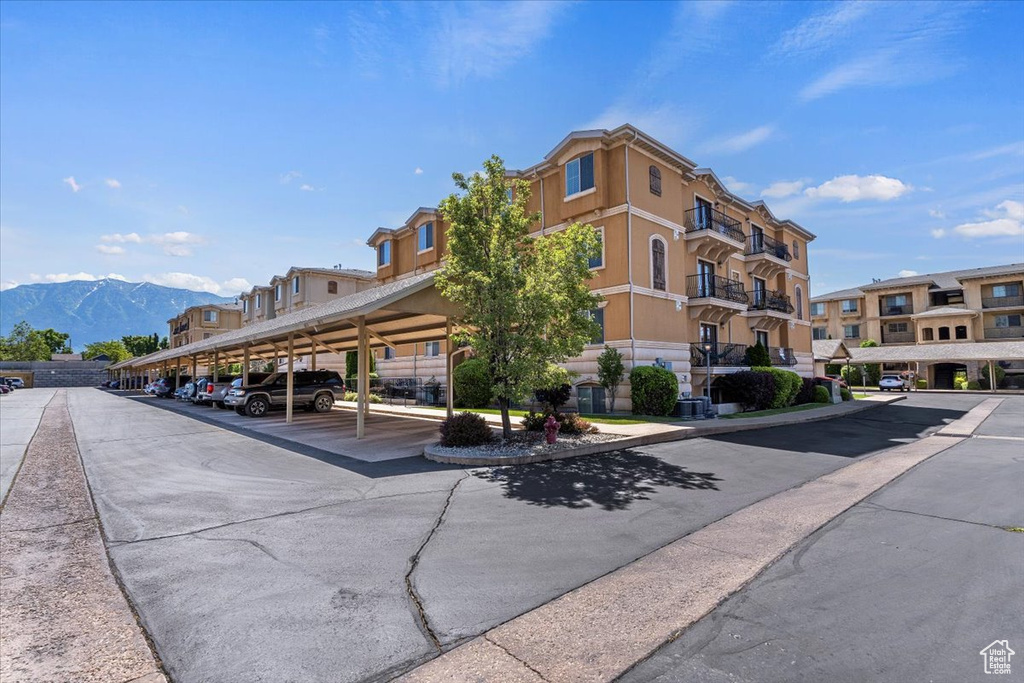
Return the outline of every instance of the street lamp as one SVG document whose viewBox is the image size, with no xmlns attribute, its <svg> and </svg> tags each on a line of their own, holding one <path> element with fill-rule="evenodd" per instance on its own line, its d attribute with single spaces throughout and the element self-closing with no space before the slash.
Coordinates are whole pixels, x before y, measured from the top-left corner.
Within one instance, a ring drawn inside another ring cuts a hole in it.
<svg viewBox="0 0 1024 683">
<path fill-rule="evenodd" d="M 711 354 L 714 348 L 714 344 L 711 342 L 706 342 L 702 345 L 705 352 L 707 372 L 706 377 L 706 388 L 705 392 L 710 401 L 711 366 Z"/>
</svg>

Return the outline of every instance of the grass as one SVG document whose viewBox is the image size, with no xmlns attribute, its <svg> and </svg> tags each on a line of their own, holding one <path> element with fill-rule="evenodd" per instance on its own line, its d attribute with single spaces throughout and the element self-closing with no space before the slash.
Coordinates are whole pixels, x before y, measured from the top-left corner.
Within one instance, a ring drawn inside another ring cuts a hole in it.
<svg viewBox="0 0 1024 683">
<path fill-rule="evenodd" d="M 854 393 L 853 396 L 855 399 L 860 398 L 869 398 L 873 395 L 865 393 Z"/>
<path fill-rule="evenodd" d="M 600 423 L 626 425 L 652 423 L 671 423 L 678 422 L 681 418 L 669 417 L 647 416 L 596 414 L 579 414 L 588 421 Z M 457 412 L 470 412 L 482 414 L 499 415 L 501 410 L 488 408 L 482 409 L 456 409 Z M 513 418 L 520 418 L 525 416 L 529 411 L 510 409 L 508 414 Z M 417 406 L 434 410 L 445 410 L 445 407 L 433 406 Z"/>
<path fill-rule="evenodd" d="M 761 417 L 808 410 L 817 408 L 826 407 L 831 404 L 821 404 L 814 403 L 782 408 L 731 414 L 721 416 L 721 419 L 737 419 Z"/>
</svg>

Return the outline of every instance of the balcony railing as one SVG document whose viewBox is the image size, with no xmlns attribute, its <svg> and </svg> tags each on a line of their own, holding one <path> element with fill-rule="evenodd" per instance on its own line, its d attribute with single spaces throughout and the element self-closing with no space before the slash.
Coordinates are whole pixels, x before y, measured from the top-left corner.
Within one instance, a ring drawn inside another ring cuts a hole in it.
<svg viewBox="0 0 1024 683">
<path fill-rule="evenodd" d="M 988 308 L 1011 307 L 1024 307 L 1024 295 L 1017 295 L 1015 296 L 991 297 L 984 297 L 982 300 L 982 308 Z"/>
<path fill-rule="evenodd" d="M 742 344 L 720 343 L 711 344 L 711 350 L 706 352 L 704 343 L 691 343 L 691 368 L 695 370 L 708 367 L 709 361 L 712 367 L 741 367 L 745 365 L 745 357 L 747 346 Z"/>
<path fill-rule="evenodd" d="M 796 365 L 797 360 L 793 352 L 792 348 L 780 347 L 770 347 L 769 354 L 773 366 L 791 366 Z"/>
<path fill-rule="evenodd" d="M 747 241 L 747 246 L 746 255 L 766 254 L 788 262 L 792 259 L 789 249 L 787 245 L 773 238 L 763 234 L 751 234 Z"/>
<path fill-rule="evenodd" d="M 915 331 L 897 332 L 889 332 L 883 329 L 882 334 L 882 343 L 912 343 L 916 341 L 915 335 Z"/>
<path fill-rule="evenodd" d="M 784 293 L 779 291 L 765 290 L 759 290 L 755 289 L 752 293 L 753 300 L 749 307 L 750 310 L 768 310 L 777 311 L 788 314 L 793 312 L 794 308 L 789 297 Z"/>
<path fill-rule="evenodd" d="M 984 335 L 986 339 L 997 339 L 1020 338 L 1024 338 L 1024 326 L 1015 326 L 1011 327 L 984 328 Z"/>
<path fill-rule="evenodd" d="M 740 222 L 719 211 L 706 207 L 698 207 L 685 212 L 685 226 L 687 234 L 702 231 L 714 231 L 719 233 L 739 242 L 744 242 L 745 238 Z"/>
<path fill-rule="evenodd" d="M 750 302 L 741 282 L 716 275 L 706 275 L 696 274 L 687 277 L 687 297 L 692 298 L 705 298 L 709 297 L 718 298 L 745 304 Z"/>
<path fill-rule="evenodd" d="M 913 313 L 914 309 L 912 304 L 896 305 L 887 305 L 883 303 L 880 306 L 880 316 L 895 316 L 908 315 Z"/>
</svg>

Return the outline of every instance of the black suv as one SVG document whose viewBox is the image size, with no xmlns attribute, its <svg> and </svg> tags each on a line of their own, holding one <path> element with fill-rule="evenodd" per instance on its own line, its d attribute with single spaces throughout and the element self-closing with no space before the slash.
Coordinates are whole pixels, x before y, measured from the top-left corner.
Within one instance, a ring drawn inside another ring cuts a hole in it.
<svg viewBox="0 0 1024 683">
<path fill-rule="evenodd" d="M 280 372 L 269 375 L 262 383 L 238 387 L 229 391 L 224 400 L 225 405 L 233 407 L 238 414 L 254 417 L 261 417 L 274 408 L 285 408 L 287 399 L 287 373 Z M 335 401 L 343 398 L 345 391 L 344 381 L 338 372 L 326 370 L 300 371 L 294 373 L 293 406 L 324 413 L 331 410 Z"/>
</svg>

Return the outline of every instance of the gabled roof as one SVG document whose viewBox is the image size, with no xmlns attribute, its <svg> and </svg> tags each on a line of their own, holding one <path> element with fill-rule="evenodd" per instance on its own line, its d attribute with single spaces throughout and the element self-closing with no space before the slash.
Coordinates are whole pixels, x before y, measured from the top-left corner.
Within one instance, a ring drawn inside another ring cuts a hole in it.
<svg viewBox="0 0 1024 683">
<path fill-rule="evenodd" d="M 812 346 L 813 356 L 814 360 L 830 360 L 838 358 L 849 358 L 850 354 L 843 340 L 835 339 L 829 339 L 827 340 L 812 340 Z"/>
<path fill-rule="evenodd" d="M 366 242 L 368 246 L 372 246 L 379 235 L 393 236 L 411 228 L 413 223 L 417 217 L 424 214 L 434 217 L 438 216 L 438 211 L 436 207 L 425 207 L 421 206 L 415 210 L 403 224 L 397 228 L 378 227 L 371 235 Z"/>
<path fill-rule="evenodd" d="M 862 290 L 867 291 L 878 290 L 904 286 L 917 286 L 923 284 L 929 285 L 930 289 L 962 289 L 962 281 L 1005 275 L 1019 275 L 1024 276 L 1024 263 L 1016 263 L 971 269 L 948 271 L 936 273 L 886 279 L 861 286 Z"/>
<path fill-rule="evenodd" d="M 812 297 L 810 300 L 813 303 L 844 299 L 853 299 L 863 297 L 865 292 L 858 288 L 850 288 Z"/>
<path fill-rule="evenodd" d="M 962 317 L 977 317 L 981 313 L 969 309 L 946 306 L 932 309 L 912 315 L 912 319 L 939 317 L 961 316 Z"/>
<path fill-rule="evenodd" d="M 374 280 L 375 274 L 369 271 L 358 269 L 330 268 L 314 267 L 305 267 L 291 266 L 285 275 L 285 279 L 289 279 L 296 273 L 313 273 L 339 277 L 340 278 L 350 278 L 366 280 Z"/>
<path fill-rule="evenodd" d="M 863 363 L 924 361 L 923 362 L 946 361 L 1004 361 L 1024 360 L 1024 341 L 1009 340 L 999 341 L 935 343 L 870 347 L 857 347 L 849 349 L 852 362 Z"/>
<path fill-rule="evenodd" d="M 732 203 L 738 204 L 742 208 L 752 212 L 755 207 L 730 191 L 711 169 L 707 168 L 698 168 L 693 172 L 696 176 L 710 182 L 718 194 L 728 199 Z"/>
</svg>

